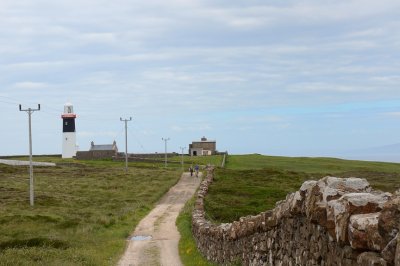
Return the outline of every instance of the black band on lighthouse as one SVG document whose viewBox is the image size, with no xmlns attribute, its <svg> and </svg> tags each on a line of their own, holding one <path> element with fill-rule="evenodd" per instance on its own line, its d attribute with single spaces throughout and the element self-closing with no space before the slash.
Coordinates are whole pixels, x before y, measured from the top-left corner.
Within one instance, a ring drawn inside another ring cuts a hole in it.
<svg viewBox="0 0 400 266">
<path fill-rule="evenodd" d="M 75 118 L 63 118 L 63 132 L 75 132 Z"/>
</svg>

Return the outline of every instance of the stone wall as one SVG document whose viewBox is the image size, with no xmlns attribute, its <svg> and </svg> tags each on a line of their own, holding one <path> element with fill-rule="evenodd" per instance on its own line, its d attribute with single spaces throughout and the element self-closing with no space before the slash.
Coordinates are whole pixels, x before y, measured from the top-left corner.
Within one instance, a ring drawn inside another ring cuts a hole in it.
<svg viewBox="0 0 400 266">
<path fill-rule="evenodd" d="M 203 200 L 213 179 L 213 169 L 210 168 L 199 189 L 192 217 L 192 229 L 198 248 L 207 259 L 224 265 L 232 263 L 239 263 L 246 265 L 400 265 L 399 227 L 400 223 L 400 198 L 399 193 L 391 194 L 372 190 L 366 179 L 326 177 L 318 181 L 306 181 L 297 192 L 287 195 L 286 199 L 277 203 L 273 210 L 263 212 L 255 216 L 242 217 L 239 221 L 217 225 L 205 219 L 204 204 Z"/>
<path fill-rule="evenodd" d="M 152 158 L 159 158 L 164 159 L 165 157 L 165 153 L 140 153 L 142 154 L 136 153 L 128 153 L 128 157 L 131 158 L 147 159 Z M 167 153 L 167 157 L 171 157 L 176 156 L 181 154 L 174 152 L 172 153 Z M 125 158 L 125 154 L 124 152 L 120 152 L 119 154 L 118 152 L 118 157 L 120 157 Z"/>
<path fill-rule="evenodd" d="M 81 160 L 103 159 L 110 159 L 116 156 L 117 155 L 116 151 L 110 150 L 98 150 L 100 151 L 95 150 L 93 151 L 78 151 L 76 154 L 76 159 Z"/>
</svg>

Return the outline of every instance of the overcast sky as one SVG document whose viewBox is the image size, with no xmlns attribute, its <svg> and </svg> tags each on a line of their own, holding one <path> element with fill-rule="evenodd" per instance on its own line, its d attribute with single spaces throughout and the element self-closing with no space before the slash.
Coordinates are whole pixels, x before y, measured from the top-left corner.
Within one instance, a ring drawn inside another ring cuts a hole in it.
<svg viewBox="0 0 400 266">
<path fill-rule="evenodd" d="M 107 1 L 101 0 L 0 0 L 0 155 L 28 153 L 28 116 L 17 109 L 19 103 L 28 108 L 40 103 L 42 110 L 33 114 L 34 154 L 61 153 L 62 129 L 61 113 L 65 102 L 72 102 L 77 114 L 77 137 L 80 150 L 87 150 L 92 140 L 99 144 L 111 143 L 115 139 L 120 149 L 124 150 L 124 125 L 118 118 L 134 117 L 129 124 L 129 152 L 161 152 L 165 148 L 161 137 L 170 137 L 169 150 L 174 151 L 203 136 L 217 140 L 217 150 L 233 153 L 252 153 L 311 156 L 340 154 L 341 152 L 391 144 L 400 142 L 400 0 L 272 1 L 227 1 L 152 0 L 146 1 L 122 0 Z"/>
</svg>

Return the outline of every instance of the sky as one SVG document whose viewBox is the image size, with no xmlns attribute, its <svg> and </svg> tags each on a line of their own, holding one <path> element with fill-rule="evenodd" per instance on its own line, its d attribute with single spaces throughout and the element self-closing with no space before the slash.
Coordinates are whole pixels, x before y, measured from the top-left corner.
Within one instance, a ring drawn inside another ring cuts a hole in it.
<svg viewBox="0 0 400 266">
<path fill-rule="evenodd" d="M 60 117 L 66 102 L 71 102 L 78 117 L 76 121 L 77 139 L 80 150 L 88 150 L 91 142 L 106 144 L 116 140 L 120 150 L 124 151 L 124 123 L 119 119 L 133 117 L 128 124 L 128 150 L 133 153 L 164 152 L 163 138 L 169 137 L 168 151 L 177 151 L 204 136 L 217 142 L 217 150 L 236 154 L 258 153 L 268 155 L 345 157 L 370 148 L 400 143 L 400 0 L 349 0 L 245 1 L 219 0 L 207 1 L 185 0 L 155 1 L 116 0 L 112 1 L 96 0 L 0 0 L 0 155 L 28 154 L 28 114 L 18 111 L 18 103 L 24 108 L 35 108 L 41 103 L 41 111 L 32 114 L 33 154 L 60 154 L 62 147 L 62 121 Z"/>
</svg>

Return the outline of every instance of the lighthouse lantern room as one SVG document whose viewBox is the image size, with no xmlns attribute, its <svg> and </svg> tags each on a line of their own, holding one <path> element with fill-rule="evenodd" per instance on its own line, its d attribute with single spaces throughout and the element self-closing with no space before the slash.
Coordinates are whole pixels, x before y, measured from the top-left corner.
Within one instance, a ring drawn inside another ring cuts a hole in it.
<svg viewBox="0 0 400 266">
<path fill-rule="evenodd" d="M 75 121 L 76 115 L 73 111 L 73 105 L 70 103 L 66 103 L 64 106 L 64 112 L 61 117 L 62 117 L 63 121 L 63 135 L 62 154 L 62 158 L 71 158 L 75 156 L 76 156 L 77 147 L 76 144 L 76 138 Z"/>
</svg>

